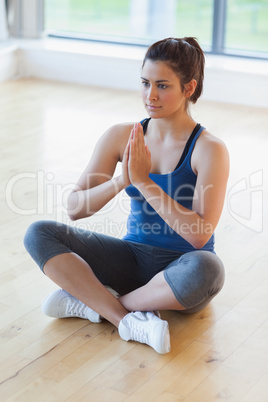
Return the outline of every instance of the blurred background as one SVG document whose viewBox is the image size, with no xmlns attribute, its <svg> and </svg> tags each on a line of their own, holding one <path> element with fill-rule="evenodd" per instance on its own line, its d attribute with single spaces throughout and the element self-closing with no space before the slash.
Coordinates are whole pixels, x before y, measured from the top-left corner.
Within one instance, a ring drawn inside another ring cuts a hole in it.
<svg viewBox="0 0 268 402">
<path fill-rule="evenodd" d="M 165 37 L 176 37 L 193 36 L 198 39 L 207 56 L 203 97 L 207 100 L 248 105 L 260 107 L 268 107 L 267 91 L 268 87 L 268 0 L 112 0 L 0 0 L 0 81 L 16 78 L 31 77 L 139 91 L 139 70 L 146 48 L 152 43 Z"/>
<path fill-rule="evenodd" d="M 136 44 L 149 44 L 158 39 L 169 36 L 181 37 L 186 36 L 197 36 L 207 52 L 229 54 L 235 54 L 251 56 L 268 57 L 268 0 L 215 0 L 112 0 L 60 0 L 56 1 L 50 0 L 45 0 L 45 30 L 50 34 L 90 38 Z"/>
</svg>

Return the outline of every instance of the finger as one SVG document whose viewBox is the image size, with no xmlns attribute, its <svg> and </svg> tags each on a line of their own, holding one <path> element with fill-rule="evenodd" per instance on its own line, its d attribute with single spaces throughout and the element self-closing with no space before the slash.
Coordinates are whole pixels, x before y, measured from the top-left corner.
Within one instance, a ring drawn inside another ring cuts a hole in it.
<svg viewBox="0 0 268 402">
<path fill-rule="evenodd" d="M 128 159 L 128 163 L 129 165 L 132 161 L 133 162 L 135 155 L 135 151 L 134 140 L 130 140 L 129 148 Z"/>
<path fill-rule="evenodd" d="M 143 130 L 141 124 L 139 123 L 137 123 L 136 128 L 137 134 L 141 135 L 139 134 L 141 134 Z"/>
<path fill-rule="evenodd" d="M 134 149 L 134 143 L 135 145 L 134 140 L 135 139 L 131 139 L 129 143 L 129 150 L 131 153 Z"/>
<path fill-rule="evenodd" d="M 125 148 L 124 154 L 127 155 L 129 154 L 129 147 L 130 145 L 129 140 Z"/>
<path fill-rule="evenodd" d="M 133 130 L 133 138 L 135 142 L 135 143 L 139 145 L 140 143 L 140 132 L 139 128 L 138 123 L 135 123 Z"/>
<path fill-rule="evenodd" d="M 137 123 L 135 123 L 133 129 L 133 139 L 136 140 L 137 140 Z"/>
<path fill-rule="evenodd" d="M 138 135 L 142 143 L 144 143 L 144 134 L 142 125 L 139 123 L 137 128 L 138 132 Z"/>
<path fill-rule="evenodd" d="M 134 138 L 134 130 L 135 124 L 131 130 L 129 138 L 129 140 Z"/>
</svg>

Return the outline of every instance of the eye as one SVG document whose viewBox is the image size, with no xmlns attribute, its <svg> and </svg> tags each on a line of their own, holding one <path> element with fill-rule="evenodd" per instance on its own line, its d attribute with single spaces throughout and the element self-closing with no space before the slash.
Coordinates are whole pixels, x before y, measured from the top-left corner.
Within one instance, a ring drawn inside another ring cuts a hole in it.
<svg viewBox="0 0 268 402">
<path fill-rule="evenodd" d="M 157 86 L 161 89 L 166 89 L 168 86 L 164 84 L 160 84 Z"/>
<path fill-rule="evenodd" d="M 150 85 L 148 81 L 142 81 L 142 85 L 145 86 L 149 86 Z"/>
</svg>

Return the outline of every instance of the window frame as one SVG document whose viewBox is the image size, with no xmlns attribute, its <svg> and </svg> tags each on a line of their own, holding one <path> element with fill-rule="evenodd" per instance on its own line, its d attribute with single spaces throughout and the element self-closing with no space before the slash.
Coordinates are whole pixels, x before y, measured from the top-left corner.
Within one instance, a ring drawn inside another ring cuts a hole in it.
<svg viewBox="0 0 268 402">
<path fill-rule="evenodd" d="M 228 0 L 214 0 L 213 7 L 212 41 L 212 45 L 211 48 L 203 46 L 204 51 L 208 54 L 223 56 L 268 60 L 268 52 L 263 52 L 239 50 L 233 50 L 225 47 L 226 29 L 227 7 Z M 97 35 L 84 34 L 80 33 L 61 32 L 54 30 L 45 32 L 45 34 L 48 38 L 67 39 L 72 39 L 86 41 L 124 45 L 147 47 L 151 44 L 149 41 L 135 40 L 131 41 L 117 36 L 101 37 Z M 45 0 L 31 0 L 39 4 L 39 9 L 43 7 L 42 17 L 35 15 L 35 17 L 39 22 L 39 30 L 40 28 L 40 20 L 43 20 L 43 31 L 45 26 L 44 18 L 45 12 L 44 8 L 45 6 Z M 26 2 L 23 2 L 23 6 L 26 7 Z"/>
</svg>

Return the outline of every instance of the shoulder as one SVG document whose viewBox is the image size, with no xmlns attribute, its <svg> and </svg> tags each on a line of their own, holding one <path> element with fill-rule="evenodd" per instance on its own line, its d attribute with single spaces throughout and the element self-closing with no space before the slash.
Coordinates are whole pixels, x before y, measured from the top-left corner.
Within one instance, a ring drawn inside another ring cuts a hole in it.
<svg viewBox="0 0 268 402">
<path fill-rule="evenodd" d="M 116 124 L 112 126 L 104 132 L 100 138 L 97 144 L 97 148 L 101 148 L 101 149 L 105 148 L 117 155 L 120 161 L 125 149 L 132 127 L 133 129 L 134 123 L 126 122 L 128 123 L 122 123 Z"/>
<path fill-rule="evenodd" d="M 198 172 L 201 167 L 205 165 L 209 167 L 215 166 L 215 164 L 219 165 L 220 164 L 226 168 L 229 166 L 229 153 L 227 148 L 224 142 L 219 138 L 213 135 L 209 132 L 204 129 L 197 141 L 192 155 L 192 167 L 195 172 Z"/>
<path fill-rule="evenodd" d="M 196 148 L 202 150 L 202 151 L 206 150 L 209 152 L 215 151 L 215 152 L 219 151 L 224 152 L 228 152 L 227 148 L 224 142 L 219 138 L 213 135 L 205 129 L 201 134 L 197 142 L 197 144 Z"/>
<path fill-rule="evenodd" d="M 119 140 L 124 138 L 125 136 L 130 135 L 130 132 L 134 125 L 134 123 L 120 123 L 112 126 L 104 132 L 105 133 L 101 136 L 100 140 L 105 140 L 110 139 Z"/>
</svg>

